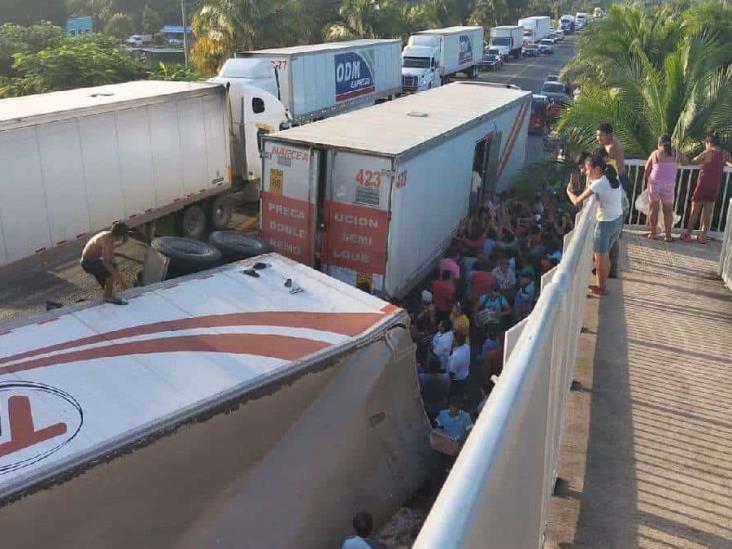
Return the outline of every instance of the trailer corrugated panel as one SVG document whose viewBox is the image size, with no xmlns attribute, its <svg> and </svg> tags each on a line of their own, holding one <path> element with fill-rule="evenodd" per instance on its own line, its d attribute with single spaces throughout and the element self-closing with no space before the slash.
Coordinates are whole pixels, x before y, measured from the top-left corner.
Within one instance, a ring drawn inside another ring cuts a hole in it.
<svg viewBox="0 0 732 549">
<path fill-rule="evenodd" d="M 228 116 L 226 92 L 222 86 L 199 83 L 142 81 L 0 100 L 0 164 L 4 172 L 0 184 L 0 219 L 4 252 L 0 257 L 2 265 L 81 238 L 121 220 L 133 225 L 176 202 L 220 192 L 228 178 Z"/>
<path fill-rule="evenodd" d="M 265 57 L 277 68 L 281 100 L 289 110 L 292 117 L 297 123 L 332 115 L 374 102 L 379 99 L 391 96 L 401 91 L 401 40 L 391 40 L 364 39 L 350 41 L 262 50 L 240 53 L 238 57 Z"/>
<path fill-rule="evenodd" d="M 530 93 L 483 84 L 461 82 L 334 118 L 285 131 L 265 138 L 262 233 L 278 250 L 308 264 L 320 266 L 339 279 L 400 298 L 444 249 L 468 209 L 474 168 L 492 188 L 501 189 L 524 163 Z M 281 244 L 286 242 L 282 235 L 297 232 L 294 223 L 303 224 L 298 250 L 308 250 L 304 255 L 294 255 Z M 291 169 L 293 150 L 301 151 L 300 157 L 312 165 L 308 172 Z M 297 212 L 292 221 L 280 217 L 280 225 L 271 223 L 267 216 L 269 212 Z M 311 159 L 317 159 L 318 168 L 313 170 Z"/>
<path fill-rule="evenodd" d="M 427 470 L 429 425 L 421 405 L 406 312 L 274 253 L 202 274 L 131 291 L 127 308 L 110 305 L 82 306 L 53 312 L 27 323 L 0 326 L 0 421 L 0 523 L 4 546 L 21 549 L 43 547 L 242 547 L 327 547 L 336 545 L 349 531 L 352 514 L 367 507 L 379 521 L 389 517 L 420 485 Z M 256 279 L 243 273 L 257 261 L 268 265 Z M 272 528 L 272 516 L 291 517 Z"/>
</svg>

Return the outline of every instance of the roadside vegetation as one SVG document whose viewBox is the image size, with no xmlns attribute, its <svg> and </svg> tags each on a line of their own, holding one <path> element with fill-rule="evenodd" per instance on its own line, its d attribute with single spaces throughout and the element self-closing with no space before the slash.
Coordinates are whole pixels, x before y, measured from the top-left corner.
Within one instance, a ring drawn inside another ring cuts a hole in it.
<svg viewBox="0 0 732 549">
<path fill-rule="evenodd" d="M 717 133 L 727 147 L 732 145 L 732 9 L 717 1 L 694 5 L 665 3 L 654 5 L 613 5 L 605 18 L 592 23 L 592 27 L 580 36 L 578 54 L 562 75 L 580 86 L 581 94 L 563 115 L 558 127 L 576 147 L 586 148 L 594 144 L 597 121 L 611 121 L 629 156 L 645 158 L 656 146 L 657 136 L 667 133 L 671 135 L 673 144 L 683 152 L 692 154 L 699 151 L 704 136 L 711 132 Z"/>
</svg>

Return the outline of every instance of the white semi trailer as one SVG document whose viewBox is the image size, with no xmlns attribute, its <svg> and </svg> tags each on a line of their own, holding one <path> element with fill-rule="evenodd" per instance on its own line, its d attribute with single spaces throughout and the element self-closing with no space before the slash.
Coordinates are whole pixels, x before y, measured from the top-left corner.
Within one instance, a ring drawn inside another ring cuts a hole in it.
<svg viewBox="0 0 732 549">
<path fill-rule="evenodd" d="M 531 98 L 530 92 L 474 82 L 460 82 L 264 137 L 261 217 L 262 236 L 280 253 L 322 269 L 334 277 L 388 297 L 403 297 L 431 268 L 445 250 L 463 218 L 468 214 L 471 198 L 476 202 L 484 190 L 504 189 L 513 174 L 524 165 Z"/>
<path fill-rule="evenodd" d="M 351 532 L 351 519 L 356 512 L 367 508 L 379 524 L 389 517 L 421 486 L 430 467 L 429 423 L 421 403 L 408 317 L 405 311 L 286 258 L 271 253 L 202 274 L 129 291 L 125 308 L 104 304 L 69 307 L 15 324 L 0 326 L 0 527 L 4 549 L 153 547 L 161 549 L 335 547 Z M 245 273 L 257 265 L 258 278 Z"/>
<path fill-rule="evenodd" d="M 250 166 L 260 173 L 261 162 L 258 147 L 262 134 L 277 131 L 286 117 L 279 100 L 259 88 L 239 88 L 233 102 L 225 86 L 206 83 L 140 81 L 0 100 L 0 267 L 78 240 L 119 221 L 152 230 L 157 219 L 176 212 L 180 235 L 201 238 L 207 227 L 224 228 L 232 213 L 225 195 L 230 190 L 235 170 Z M 232 110 L 245 122 L 232 133 Z"/>
<path fill-rule="evenodd" d="M 407 45 L 402 52 L 402 87 L 405 92 L 421 91 L 442 85 L 452 76 L 461 72 L 472 78 L 478 76 L 483 54 L 484 38 L 484 28 L 477 26 L 457 26 L 445 28 L 421 31 L 411 35 Z"/>
<path fill-rule="evenodd" d="M 292 123 L 299 124 L 331 116 L 393 97 L 401 92 L 401 71 L 400 67 L 401 41 L 397 39 L 362 39 L 357 40 L 252 51 L 241 53 L 225 62 L 218 76 L 211 81 L 230 84 L 235 88 L 240 85 L 259 87 L 269 92 L 282 102 Z"/>
</svg>

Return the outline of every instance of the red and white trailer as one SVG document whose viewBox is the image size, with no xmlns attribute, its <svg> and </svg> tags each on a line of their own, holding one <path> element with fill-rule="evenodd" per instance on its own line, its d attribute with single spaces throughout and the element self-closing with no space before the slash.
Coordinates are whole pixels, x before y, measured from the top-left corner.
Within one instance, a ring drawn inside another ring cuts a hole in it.
<svg viewBox="0 0 732 549">
<path fill-rule="evenodd" d="M 353 512 L 368 508 L 379 521 L 391 515 L 422 482 L 429 456 L 429 425 L 421 405 L 406 312 L 291 260 L 271 254 L 188 277 L 128 292 L 129 306 L 84 305 L 56 311 L 22 324 L 0 326 L 0 526 L 3 547 L 23 548 L 54 547 L 333 547 L 349 530 Z M 253 275 L 245 273 L 258 262 L 268 265 Z"/>
</svg>

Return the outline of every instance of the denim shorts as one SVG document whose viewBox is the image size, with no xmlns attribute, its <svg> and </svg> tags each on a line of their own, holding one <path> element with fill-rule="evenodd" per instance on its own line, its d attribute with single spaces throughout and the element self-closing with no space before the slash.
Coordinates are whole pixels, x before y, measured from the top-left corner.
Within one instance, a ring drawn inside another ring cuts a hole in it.
<svg viewBox="0 0 732 549">
<path fill-rule="evenodd" d="M 595 228 L 594 235 L 593 249 L 594 253 L 605 254 L 609 254 L 610 249 L 620 234 L 622 227 L 623 217 L 622 215 L 611 221 L 598 221 Z"/>
</svg>

